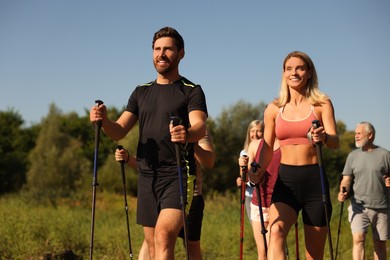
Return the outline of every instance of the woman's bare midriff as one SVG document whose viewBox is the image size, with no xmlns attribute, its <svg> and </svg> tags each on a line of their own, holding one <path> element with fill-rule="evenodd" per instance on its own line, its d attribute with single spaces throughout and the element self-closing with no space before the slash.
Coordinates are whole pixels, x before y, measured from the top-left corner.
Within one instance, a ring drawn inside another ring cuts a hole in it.
<svg viewBox="0 0 390 260">
<path fill-rule="evenodd" d="M 317 148 L 313 145 L 285 145 L 287 146 L 280 147 L 282 156 L 281 161 L 282 164 L 299 166 L 304 165 L 309 165 L 318 163 L 316 149 Z"/>
</svg>

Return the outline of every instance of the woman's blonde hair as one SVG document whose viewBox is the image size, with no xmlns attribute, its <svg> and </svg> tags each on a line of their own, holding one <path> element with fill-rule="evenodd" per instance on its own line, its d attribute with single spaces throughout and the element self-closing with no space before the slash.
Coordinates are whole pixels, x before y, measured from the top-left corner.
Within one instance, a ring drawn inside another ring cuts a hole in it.
<svg viewBox="0 0 390 260">
<path fill-rule="evenodd" d="M 254 127 L 260 126 L 261 132 L 264 132 L 264 124 L 262 120 L 254 120 L 248 124 L 247 132 L 245 142 L 243 148 L 243 150 L 247 151 L 250 143 L 251 141 L 250 134 L 250 130 Z"/>
<path fill-rule="evenodd" d="M 314 64 L 311 59 L 306 53 L 298 51 L 294 51 L 289 53 L 284 60 L 283 65 L 283 72 L 285 71 L 285 67 L 286 63 L 290 58 L 295 57 L 301 59 L 306 65 L 308 70 L 311 74 L 311 77 L 308 79 L 306 87 L 306 97 L 309 103 L 313 105 L 319 105 L 330 99 L 327 95 L 323 93 L 319 90 L 318 78 L 316 70 Z M 281 85 L 279 93 L 279 97 L 275 99 L 275 103 L 279 108 L 287 104 L 291 99 L 289 88 L 282 72 L 282 78 Z"/>
</svg>

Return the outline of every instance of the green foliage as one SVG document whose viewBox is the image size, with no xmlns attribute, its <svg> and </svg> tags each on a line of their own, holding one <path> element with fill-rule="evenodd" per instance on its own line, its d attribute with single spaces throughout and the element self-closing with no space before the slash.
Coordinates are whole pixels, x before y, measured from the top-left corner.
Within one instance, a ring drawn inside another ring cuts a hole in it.
<svg viewBox="0 0 390 260">
<path fill-rule="evenodd" d="M 89 255 L 91 215 L 90 205 L 79 204 L 79 201 L 70 200 L 55 207 L 32 204 L 18 196 L 4 196 L 0 198 L 0 218 L 2 222 L 0 226 L 0 259 L 67 259 L 59 256 L 68 250 L 72 252 L 80 259 L 86 259 Z M 201 246 L 204 259 L 239 259 L 240 229 L 240 192 L 226 194 L 210 193 L 206 199 L 201 242 Z M 96 204 L 95 229 L 93 255 L 95 259 L 128 259 L 127 229 L 126 225 L 123 196 L 105 192 L 98 192 Z M 342 216 L 338 259 L 352 259 L 352 238 L 347 216 L 348 200 L 345 204 Z M 129 218 L 133 256 L 136 260 L 143 240 L 142 228 L 135 224 L 135 209 L 136 201 L 135 197 L 128 197 Z M 257 254 L 250 224 L 245 214 L 244 253 L 244 259 L 257 259 Z M 334 252 L 336 243 L 340 213 L 340 204 L 336 199 L 337 192 L 332 192 L 333 214 L 331 221 L 331 230 Z M 300 258 L 304 260 L 304 236 L 303 225 L 299 216 L 298 225 L 298 241 Z M 293 226 L 287 238 L 290 259 L 295 259 L 295 231 Z M 366 259 L 372 259 L 373 253 L 372 235 L 369 231 L 366 243 Z M 178 239 L 176 245 L 176 259 L 184 259 L 185 253 L 182 241 Z M 330 259 L 328 243 L 325 244 L 325 259 Z M 387 253 L 390 254 L 390 246 Z"/>
<path fill-rule="evenodd" d="M 354 146 L 354 141 L 353 132 L 346 130 L 345 124 L 341 121 L 337 121 L 337 130 L 339 137 L 340 141 L 340 145 L 338 149 L 328 149 L 324 146 L 323 153 L 323 158 L 324 164 L 329 181 L 331 187 L 336 187 L 338 188 L 341 177 L 341 173 L 344 167 L 345 161 L 347 156 Z"/>
<path fill-rule="evenodd" d="M 139 134 L 138 124 L 136 124 L 126 137 L 117 143 L 112 143 L 111 146 L 112 148 L 104 163 L 99 172 L 100 178 L 100 184 L 102 189 L 106 191 L 114 192 L 119 193 L 123 193 L 123 183 L 120 163 L 116 161 L 114 156 L 115 150 L 118 145 L 122 145 L 125 149 L 129 151 L 130 156 L 135 156 L 138 142 L 138 138 Z M 125 177 L 127 192 L 130 195 L 136 195 L 138 186 L 137 179 L 137 170 L 130 167 L 125 163 L 124 166 Z"/>
<path fill-rule="evenodd" d="M 211 192 L 214 190 L 219 192 L 223 192 L 229 190 L 231 191 L 236 189 L 235 181 L 239 173 L 239 171 L 237 159 L 243 147 L 245 141 L 247 129 L 250 122 L 257 119 L 261 119 L 263 110 L 267 104 L 261 103 L 254 105 L 243 101 L 239 101 L 234 105 L 228 109 L 224 109 L 220 116 L 214 120 L 210 118 L 208 126 L 213 139 L 213 142 L 216 153 L 216 160 L 214 168 L 211 170 L 205 170 L 203 180 L 203 187 L 205 192 Z"/>
<path fill-rule="evenodd" d="M 85 115 L 81 117 L 74 112 L 63 115 L 62 113 L 60 119 L 63 132 L 68 134 L 73 138 L 77 140 L 82 144 L 81 157 L 86 158 L 90 161 L 91 165 L 90 171 L 92 174 L 93 170 L 95 144 L 95 137 L 96 129 L 90 121 L 89 116 L 89 111 L 85 110 Z M 99 151 L 97 165 L 98 167 L 102 166 L 106 159 L 109 154 L 111 154 L 113 147 L 113 141 L 102 131 L 100 131 L 99 142 Z M 107 110 L 108 116 L 114 120 L 118 118 L 120 114 L 116 108 L 108 108 Z"/>
<path fill-rule="evenodd" d="M 0 199 L 0 218 L 3 222 L 0 226 L 0 259 L 68 259 L 60 256 L 67 252 L 72 252 L 80 259 L 86 259 L 89 254 L 90 238 L 91 211 L 89 207 L 76 201 L 71 200 L 66 204 L 60 204 L 56 207 L 45 206 L 29 203 L 25 196 L 5 196 Z M 95 224 L 94 247 L 94 259 L 127 259 L 128 253 L 126 223 L 122 196 L 99 192 L 97 198 Z M 135 224 L 135 198 L 129 198 L 129 219 L 134 250 L 138 252 L 143 239 L 142 228 Z"/>
<path fill-rule="evenodd" d="M 37 130 L 36 126 L 29 129 L 23 129 L 22 126 L 24 122 L 19 114 L 11 110 L 9 110 L 4 112 L 0 111 L 0 195 L 5 193 L 18 191 L 26 181 L 26 171 L 28 166 L 27 161 L 27 155 L 34 145 Z"/>
<path fill-rule="evenodd" d="M 100 178 L 99 184 L 101 189 L 105 191 L 113 192 L 118 193 L 123 193 L 123 188 L 124 190 L 123 184 L 121 163 L 117 162 L 114 156 L 114 152 L 106 158 L 108 159 L 99 172 Z M 132 169 L 125 164 L 124 165 L 126 192 L 130 195 L 136 196 L 137 192 L 137 185 L 138 187 L 137 178 L 138 180 L 136 169 Z"/>
<path fill-rule="evenodd" d="M 95 145 L 95 129 L 89 119 L 89 111 L 85 110 L 85 116 L 79 116 L 73 112 L 64 114 L 52 103 L 48 116 L 39 124 L 26 129 L 21 128 L 23 121 L 19 115 L 12 111 L 1 112 L 0 117 L 0 181 L 0 194 L 11 191 L 18 191 L 26 180 L 26 172 L 29 171 L 30 179 L 38 187 L 27 186 L 38 191 L 44 186 L 48 186 L 55 190 L 56 196 L 68 196 L 75 187 L 86 183 L 91 183 L 93 170 Z M 204 170 L 203 189 L 205 193 L 232 191 L 236 189 L 235 180 L 239 172 L 237 158 L 244 144 L 248 124 L 253 120 L 262 118 L 266 104 L 260 101 L 256 106 L 241 100 L 225 110 L 215 119 L 210 117 L 207 122 L 208 128 L 212 136 L 216 154 L 215 167 L 211 170 Z M 123 188 L 119 163 L 115 162 L 113 155 L 117 145 L 121 144 L 135 156 L 138 139 L 138 125 L 122 140 L 114 143 L 102 130 L 100 135 L 97 165 L 99 181 L 102 189 L 108 191 L 122 192 Z M 340 179 L 340 174 L 343 168 L 347 155 L 354 147 L 353 131 L 347 131 L 345 124 L 338 120 L 337 125 L 340 141 L 340 149 L 323 149 L 324 162 L 331 187 L 337 187 Z M 126 184 L 130 194 L 137 194 L 137 172 L 126 165 Z M 107 109 L 109 118 L 115 120 L 119 117 L 124 108 L 120 110 L 112 107 Z M 66 190 L 56 189 L 61 186 L 62 182 L 75 182 Z M 37 198 L 44 191 L 36 192 Z M 54 196 L 47 191 L 45 196 Z M 15 138 L 7 138 L 11 135 Z M 56 188 L 52 187 L 54 182 Z"/>
<path fill-rule="evenodd" d="M 27 175 L 27 183 L 26 188 L 30 193 L 32 198 L 38 202 L 49 202 L 54 205 L 57 199 L 69 197 L 76 189 L 78 183 L 82 179 L 82 175 L 90 168 L 88 160 L 80 156 L 82 154 L 81 143 L 64 132 L 61 122 L 61 112 L 52 104 L 48 117 L 42 123 L 42 128 L 38 136 L 36 144 L 29 157 L 31 165 Z"/>
<path fill-rule="evenodd" d="M 8 199 L 2 201 L 3 206 L 1 218 L 6 225 L 2 225 L 1 230 L 2 235 L 0 239 L 1 240 L 0 255 L 0 259 L 26 259 L 29 257 L 36 259 L 50 252 L 60 252 L 72 247 L 80 241 L 80 230 L 87 228 L 86 222 L 87 220 L 85 216 L 81 215 L 77 211 L 69 210 L 66 206 L 59 209 L 50 208 L 39 206 L 33 206 L 18 198 L 10 200 Z"/>
</svg>

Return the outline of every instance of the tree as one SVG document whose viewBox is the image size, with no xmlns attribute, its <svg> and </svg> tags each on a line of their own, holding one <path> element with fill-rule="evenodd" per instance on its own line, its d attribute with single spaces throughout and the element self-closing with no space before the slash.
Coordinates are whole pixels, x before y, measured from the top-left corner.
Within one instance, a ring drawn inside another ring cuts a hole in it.
<svg viewBox="0 0 390 260">
<path fill-rule="evenodd" d="M 99 173 L 100 175 L 100 186 L 102 190 L 104 190 L 119 193 L 123 193 L 123 184 L 120 165 L 115 159 L 114 154 L 115 150 L 118 145 L 122 145 L 125 149 L 129 151 L 130 156 L 135 156 L 136 154 L 139 133 L 138 124 L 136 124 L 126 137 L 116 143 L 112 142 L 110 154 L 106 158 L 106 160 Z M 125 170 L 126 186 L 129 195 L 137 196 L 138 179 L 137 170 L 129 167 L 125 164 Z"/>
<path fill-rule="evenodd" d="M 90 170 L 91 174 L 93 170 L 92 168 L 94 160 L 95 133 L 95 129 L 89 118 L 89 111 L 85 109 L 85 115 L 81 117 L 76 113 L 74 112 L 64 115 L 62 115 L 60 119 L 64 134 L 65 133 L 76 139 L 82 143 L 82 155 L 80 156 L 87 158 L 91 162 L 91 166 Z M 99 167 L 103 165 L 105 161 L 107 156 L 110 155 L 113 148 L 113 142 L 102 130 L 100 135 L 99 150 L 99 156 L 98 165 Z M 107 109 L 108 117 L 112 119 L 118 119 L 120 114 L 116 108 L 111 107 Z"/>
<path fill-rule="evenodd" d="M 90 169 L 89 161 L 83 157 L 82 143 L 78 140 L 72 137 L 64 131 L 64 127 L 62 123 L 61 112 L 52 104 L 50 108 L 48 116 L 43 120 L 37 140 L 36 145 L 29 156 L 29 160 L 31 165 L 27 175 L 27 184 L 26 188 L 29 192 L 34 200 L 40 202 L 49 202 L 55 206 L 57 199 L 70 197 L 78 186 L 86 170 Z"/>
<path fill-rule="evenodd" d="M 28 165 L 27 162 L 27 155 L 34 145 L 36 134 L 38 128 L 34 126 L 29 129 L 23 129 L 22 126 L 24 122 L 19 114 L 12 110 L 9 110 L 4 112 L 0 111 L 0 195 L 9 192 L 15 192 L 19 190 L 26 181 L 26 173 Z"/>
<path fill-rule="evenodd" d="M 329 181 L 330 188 L 336 188 L 338 189 L 342 171 L 348 154 L 354 147 L 354 131 L 346 131 L 346 125 L 341 120 L 337 120 L 337 130 L 340 142 L 340 145 L 338 149 L 327 149 L 325 145 L 323 152 L 323 158 L 324 164 Z"/>
<path fill-rule="evenodd" d="M 212 136 L 214 147 L 216 154 L 216 160 L 214 168 L 211 170 L 205 170 L 203 177 L 204 186 L 203 186 L 205 193 L 211 191 L 224 192 L 227 190 L 234 190 L 237 188 L 235 181 L 239 173 L 239 169 L 237 159 L 245 141 L 247 129 L 250 122 L 257 119 L 262 119 L 263 112 L 266 106 L 264 102 L 254 105 L 241 100 L 231 107 L 222 111 L 221 115 L 214 120 L 210 118 L 208 121 L 208 128 Z"/>
<path fill-rule="evenodd" d="M 89 111 L 85 110 L 85 115 L 80 117 L 75 111 L 64 115 L 53 103 L 47 115 L 40 124 L 34 125 L 29 128 L 22 128 L 23 122 L 21 116 L 13 111 L 0 112 L 0 194 L 19 190 L 21 186 L 27 182 L 26 188 L 32 192 L 34 198 L 44 198 L 54 204 L 57 198 L 69 196 L 82 185 L 91 184 L 94 158 L 95 130 L 89 119 Z M 215 119 L 210 117 L 207 121 L 207 126 L 212 138 L 216 154 L 216 160 L 214 168 L 210 170 L 204 169 L 203 186 L 204 193 L 216 192 L 220 193 L 236 190 L 235 180 L 239 173 L 237 159 L 245 141 L 247 127 L 252 120 L 262 119 L 266 104 L 262 102 L 254 105 L 241 100 L 226 109 Z M 99 188 L 109 191 L 122 192 L 123 190 L 119 163 L 115 161 L 113 154 L 117 145 L 121 144 L 135 156 L 138 139 L 138 127 L 136 126 L 122 141 L 114 142 L 102 131 L 100 136 L 98 165 L 99 169 Z M 337 149 L 323 148 L 324 163 L 331 187 L 338 187 L 341 172 L 348 154 L 354 147 L 354 131 L 347 131 L 345 124 L 341 121 L 337 121 L 337 127 L 341 146 Z M 126 183 L 130 194 L 135 195 L 137 190 L 137 171 L 126 167 Z M 124 108 L 120 110 L 111 107 L 107 109 L 109 118 L 116 120 Z"/>
</svg>

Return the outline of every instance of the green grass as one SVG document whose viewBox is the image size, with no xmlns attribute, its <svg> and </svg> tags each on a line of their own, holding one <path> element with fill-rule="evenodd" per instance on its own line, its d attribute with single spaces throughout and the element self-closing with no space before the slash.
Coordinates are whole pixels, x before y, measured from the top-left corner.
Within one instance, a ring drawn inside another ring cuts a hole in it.
<svg viewBox="0 0 390 260">
<path fill-rule="evenodd" d="M 0 259 L 66 259 L 62 254 L 67 251 L 71 251 L 81 259 L 88 259 L 89 255 L 91 219 L 91 195 L 87 195 L 84 199 L 76 201 L 60 202 L 56 208 L 33 205 L 19 196 L 11 196 L 0 198 Z M 239 259 L 240 233 L 240 208 L 239 193 L 235 194 L 207 196 L 201 243 L 204 259 Z M 93 254 L 95 259 L 129 259 L 129 253 L 127 236 L 126 219 L 123 196 L 98 191 L 97 196 L 95 218 L 95 229 Z M 135 224 L 135 215 L 136 199 L 128 196 L 130 230 L 133 253 L 133 259 L 137 259 L 139 249 L 143 239 L 142 228 Z M 347 202 L 344 207 L 340 238 L 338 259 L 352 259 L 351 254 L 352 243 L 350 229 L 347 220 Z M 244 259 L 257 259 L 256 247 L 249 222 L 245 215 L 244 254 Z M 336 241 L 340 211 L 340 202 L 333 201 L 333 217 L 331 223 L 333 242 L 333 248 L 335 253 Z M 288 238 L 288 246 L 290 259 L 295 259 L 295 235 L 293 226 Z M 304 259 L 304 240 L 301 220 L 299 218 L 299 245 L 300 259 Z M 176 247 L 176 259 L 185 259 L 184 248 L 179 238 Z M 366 245 L 367 259 L 372 259 L 373 251 L 371 235 L 369 233 Z M 328 242 L 325 249 L 326 254 L 325 258 L 330 260 Z"/>
</svg>

